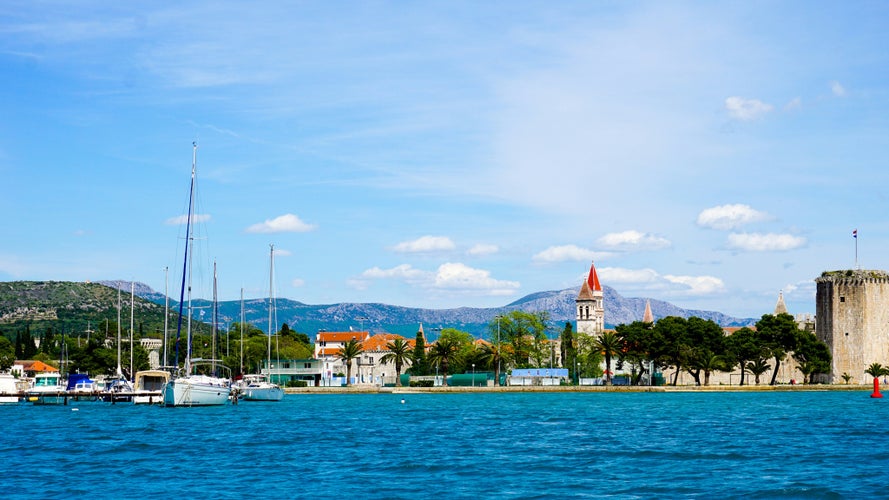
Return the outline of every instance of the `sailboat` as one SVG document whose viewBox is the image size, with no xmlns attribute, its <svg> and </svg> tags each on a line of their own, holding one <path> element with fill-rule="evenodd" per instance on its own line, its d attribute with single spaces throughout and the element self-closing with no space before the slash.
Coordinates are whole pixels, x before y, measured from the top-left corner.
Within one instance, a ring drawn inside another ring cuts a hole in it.
<svg viewBox="0 0 889 500">
<path fill-rule="evenodd" d="M 106 382 L 103 398 L 104 401 L 113 403 L 122 402 L 127 402 L 132 400 L 133 387 L 129 380 L 124 376 L 121 365 L 121 293 L 120 282 L 118 282 L 118 298 L 117 311 L 118 315 L 117 348 L 117 366 L 115 376 Z M 134 284 L 131 283 L 131 300 L 134 293 Z M 132 316 L 133 306 L 131 306 L 131 326 L 133 322 Z M 131 352 L 133 348 L 131 340 L 130 346 Z"/>
<path fill-rule="evenodd" d="M 269 307 L 269 325 L 268 338 L 267 361 L 266 366 L 268 371 L 268 375 L 256 374 L 245 375 L 238 390 L 241 399 L 245 401 L 281 401 L 284 396 L 284 391 L 280 386 L 271 382 L 271 344 L 272 332 L 274 331 L 273 312 L 275 307 L 274 296 L 274 244 L 270 245 L 270 278 Z"/>
<path fill-rule="evenodd" d="M 179 341 L 183 318 L 183 307 L 187 305 L 187 322 L 186 332 L 187 343 L 184 368 L 176 377 L 171 378 L 163 387 L 163 402 L 165 406 L 216 406 L 226 404 L 229 400 L 231 380 L 227 377 L 220 376 L 220 372 L 228 369 L 220 361 L 213 359 L 206 360 L 192 357 L 191 258 L 190 250 L 193 242 L 193 222 L 195 201 L 196 159 L 197 144 L 193 142 L 193 157 L 188 212 L 186 226 L 185 255 L 179 305 L 179 319 L 177 329 L 176 365 L 178 365 Z M 188 290 L 187 302 L 183 302 L 186 285 Z"/>
</svg>

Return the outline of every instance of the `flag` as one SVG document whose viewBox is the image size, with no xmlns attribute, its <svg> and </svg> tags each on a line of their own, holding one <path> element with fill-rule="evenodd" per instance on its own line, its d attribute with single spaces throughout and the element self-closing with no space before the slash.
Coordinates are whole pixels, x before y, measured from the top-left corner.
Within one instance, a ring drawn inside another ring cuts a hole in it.
<svg viewBox="0 0 889 500">
<path fill-rule="evenodd" d="M 852 232 L 852 236 L 857 239 L 857 229 L 854 229 Z"/>
</svg>

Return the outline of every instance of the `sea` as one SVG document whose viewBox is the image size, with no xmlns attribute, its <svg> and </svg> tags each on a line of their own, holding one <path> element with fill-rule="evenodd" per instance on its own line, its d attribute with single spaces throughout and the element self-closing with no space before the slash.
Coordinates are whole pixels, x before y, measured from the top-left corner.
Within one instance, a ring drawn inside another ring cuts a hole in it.
<svg viewBox="0 0 889 500">
<path fill-rule="evenodd" d="M 1 405 L 0 497 L 12 499 L 85 498 L 218 498 L 403 499 L 695 498 L 889 498 L 889 441 L 886 424 L 889 413 L 889 399 L 871 399 L 868 392 L 794 392 L 572 393 L 344 394 L 290 394 L 278 403 L 243 403 L 223 407 L 170 408 L 101 403 L 74 403 L 67 406 Z"/>
</svg>

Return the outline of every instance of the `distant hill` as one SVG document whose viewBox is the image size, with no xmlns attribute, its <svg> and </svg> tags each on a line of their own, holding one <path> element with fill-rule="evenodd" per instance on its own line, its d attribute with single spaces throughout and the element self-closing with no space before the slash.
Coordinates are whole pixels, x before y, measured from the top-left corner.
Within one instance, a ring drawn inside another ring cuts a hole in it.
<svg viewBox="0 0 889 500">
<path fill-rule="evenodd" d="M 495 308 L 476 308 L 432 309 L 412 308 L 375 303 L 346 303 L 311 305 L 288 299 L 276 299 L 277 325 L 285 322 L 295 330 L 312 335 L 321 329 L 337 331 L 366 329 L 372 332 L 388 332 L 412 337 L 422 322 L 429 337 L 435 338 L 437 329 L 452 327 L 478 335 L 488 335 L 487 325 L 499 314 L 505 314 L 515 309 L 529 312 L 548 311 L 555 327 L 560 330 L 566 321 L 575 321 L 575 299 L 579 292 L 579 288 L 533 293 L 504 306 Z M 623 297 L 612 288 L 604 285 L 606 323 L 610 326 L 641 320 L 644 312 L 646 300 L 650 300 L 652 311 L 656 319 L 667 316 L 696 317 L 712 320 L 722 326 L 738 326 L 753 325 L 757 319 L 732 317 L 719 312 L 683 309 L 667 302 L 652 299 Z M 253 299 L 245 301 L 245 316 L 247 321 L 264 330 L 268 330 L 268 299 Z M 223 301 L 218 304 L 219 321 L 224 326 L 240 319 L 240 301 Z M 163 304 L 164 297 L 143 284 L 136 284 L 136 295 Z M 203 319 L 209 322 L 209 309 L 201 309 L 207 312 Z M 207 306 L 209 302 L 198 300 L 196 304 Z M 125 289 L 129 289 L 129 282 L 121 282 Z"/>
<path fill-rule="evenodd" d="M 375 303 L 345 303 L 313 305 L 287 299 L 277 299 L 277 324 L 286 323 L 296 330 L 313 336 L 319 330 L 345 331 L 351 329 L 395 333 L 410 337 L 414 336 L 421 322 L 428 336 L 434 339 L 441 328 L 456 328 L 480 336 L 489 336 L 487 325 L 498 315 L 517 310 L 530 312 L 549 311 L 554 329 L 560 330 L 566 321 L 574 321 L 576 298 L 579 288 L 533 293 L 502 307 L 486 308 L 422 309 Z M 68 332 L 101 331 L 110 324 L 116 331 L 117 309 L 117 287 L 121 289 L 122 302 L 121 321 L 124 331 L 129 329 L 129 299 L 130 281 L 107 281 L 92 283 L 19 281 L 15 282 L 0 282 L 0 332 L 10 333 L 28 323 L 33 330 L 49 327 Z M 164 296 L 141 283 L 135 283 L 135 329 L 145 335 L 157 335 L 163 332 Z M 606 322 L 609 326 L 641 320 L 647 298 L 625 298 L 607 285 L 604 289 Z M 734 318 L 719 312 L 682 309 L 667 302 L 650 299 L 655 319 L 671 315 L 684 317 L 695 316 L 711 320 L 723 326 L 741 326 L 754 324 L 756 320 L 749 318 Z M 245 316 L 247 321 L 264 330 L 268 330 L 268 299 L 245 300 Z M 240 301 L 225 301 L 218 304 L 219 325 L 223 328 L 240 319 Z M 195 300 L 194 305 L 203 307 L 195 313 L 195 319 L 210 324 L 212 310 L 207 300 Z M 171 299 L 169 329 L 175 331 L 177 302 Z M 200 329 L 209 329 L 205 323 Z"/>
</svg>

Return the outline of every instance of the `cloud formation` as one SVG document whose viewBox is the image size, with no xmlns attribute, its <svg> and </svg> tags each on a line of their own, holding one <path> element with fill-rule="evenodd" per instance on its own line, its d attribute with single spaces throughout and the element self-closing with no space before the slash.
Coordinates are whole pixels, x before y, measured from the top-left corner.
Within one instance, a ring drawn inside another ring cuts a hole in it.
<svg viewBox="0 0 889 500">
<path fill-rule="evenodd" d="M 167 219 L 165 222 L 166 225 L 185 225 L 188 220 L 188 215 L 186 214 Z M 192 223 L 200 223 L 209 221 L 212 217 L 208 214 L 192 214 Z"/>
<path fill-rule="evenodd" d="M 712 276 L 662 275 L 651 268 L 637 269 L 615 268 L 606 267 L 599 270 L 600 279 L 605 282 L 626 285 L 626 288 L 643 292 L 654 292 L 666 296 L 705 296 L 724 292 L 726 287 L 722 279 Z"/>
<path fill-rule="evenodd" d="M 410 285 L 424 288 L 462 292 L 480 293 L 484 295 L 509 295 L 513 293 L 520 287 L 520 283 L 515 281 L 499 280 L 492 277 L 490 271 L 471 267 L 461 263 L 446 263 L 439 266 L 437 270 L 433 272 L 413 268 L 410 264 L 402 264 L 389 269 L 383 269 L 376 267 L 365 270 L 359 277 L 349 281 L 350 285 L 359 289 L 366 289 L 370 280 L 381 279 L 392 279 L 402 281 Z"/>
<path fill-rule="evenodd" d="M 598 252 L 588 249 L 582 248 L 572 244 L 567 245 L 552 246 L 534 255 L 531 259 L 537 262 L 544 262 L 549 263 L 571 261 L 589 261 L 610 256 L 610 254 L 603 252 Z"/>
<path fill-rule="evenodd" d="M 830 87 L 833 94 L 837 97 L 846 97 L 846 91 L 844 87 L 840 83 L 835 81 L 830 82 Z"/>
<path fill-rule="evenodd" d="M 644 233 L 634 230 L 629 230 L 617 233 L 609 233 L 599 238 L 596 242 L 604 247 L 622 250 L 653 250 L 665 248 L 670 246 L 671 242 L 665 238 L 648 233 Z"/>
<path fill-rule="evenodd" d="M 770 219 L 770 216 L 764 212 L 758 211 L 747 205 L 743 204 L 729 204 L 709 208 L 704 210 L 698 215 L 697 222 L 699 226 L 722 230 L 731 230 L 746 224 L 762 221 Z"/>
<path fill-rule="evenodd" d="M 393 247 L 393 251 L 407 253 L 418 253 L 454 250 L 456 246 L 450 238 L 441 236 L 431 236 L 427 235 L 411 241 L 407 241 L 399 243 Z"/>
<path fill-rule="evenodd" d="M 261 234 L 289 232 L 306 232 L 314 230 L 316 226 L 304 222 L 297 216 L 293 214 L 287 214 L 249 226 L 246 230 L 247 233 L 257 233 Z"/>
<path fill-rule="evenodd" d="M 769 233 L 765 234 L 759 233 L 731 233 L 728 238 L 730 248 L 748 251 L 787 251 L 805 246 L 807 242 L 805 238 L 788 234 L 783 234 Z"/>
<path fill-rule="evenodd" d="M 742 121 L 749 121 L 757 119 L 773 110 L 773 106 L 756 99 L 747 99 L 736 96 L 732 96 L 725 99 L 725 108 L 731 118 Z"/>
<path fill-rule="evenodd" d="M 479 256 L 490 255 L 499 252 L 499 248 L 497 245 L 489 244 L 476 244 L 467 251 L 467 255 Z"/>
<path fill-rule="evenodd" d="M 492 295 L 508 295 L 513 293 L 520 287 L 520 283 L 515 281 L 498 280 L 491 277 L 490 271 L 472 268 L 461 263 L 445 263 L 440 266 L 436 273 L 434 283 L 435 288 L 468 291 L 483 291 Z"/>
</svg>

